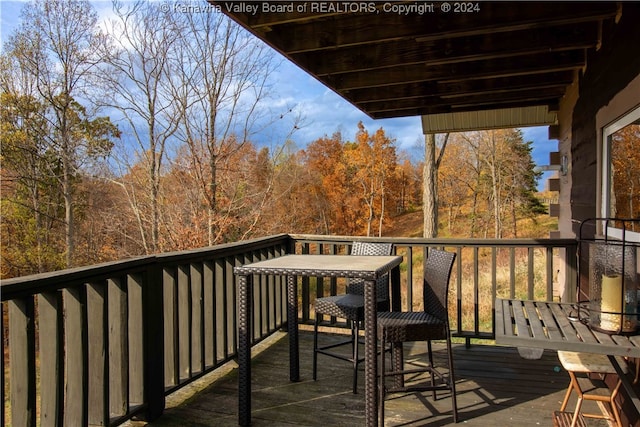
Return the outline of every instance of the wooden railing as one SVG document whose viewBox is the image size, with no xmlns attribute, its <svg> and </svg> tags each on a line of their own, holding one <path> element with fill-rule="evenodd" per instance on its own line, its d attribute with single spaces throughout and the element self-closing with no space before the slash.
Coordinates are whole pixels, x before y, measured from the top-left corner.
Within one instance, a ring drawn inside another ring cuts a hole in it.
<svg viewBox="0 0 640 427">
<path fill-rule="evenodd" d="M 2 424 L 14 426 L 57 425 L 117 425 L 138 414 L 148 419 L 155 419 L 163 412 L 166 395 L 230 360 L 236 353 L 236 291 L 232 268 L 237 265 L 283 255 L 291 249 L 291 239 L 286 234 L 267 238 L 198 250 L 144 257 L 137 259 L 2 281 L 3 328 L 3 384 L 9 384 L 7 397 L 3 386 Z M 286 321 L 286 299 L 284 295 L 284 280 L 272 279 L 256 296 L 253 338 L 256 343 L 280 328 Z"/>
<path fill-rule="evenodd" d="M 353 237 L 290 235 L 284 234 L 197 250 L 165 254 L 2 281 L 3 402 L 2 425 L 22 426 L 49 425 L 117 425 L 135 416 L 153 420 L 163 413 L 166 396 L 236 357 L 237 302 L 233 266 L 292 253 L 348 253 Z M 396 253 L 405 257 L 402 266 L 402 309 L 416 308 L 421 306 L 422 264 L 429 248 L 436 247 L 456 251 L 458 255 L 453 275 L 450 310 L 455 334 L 467 338 L 493 338 L 493 302 L 497 296 L 537 299 L 554 299 L 555 271 L 561 266 L 566 271 L 567 285 L 575 283 L 575 240 L 522 240 L 370 238 L 364 240 L 393 242 Z M 259 342 L 286 324 L 285 278 L 269 277 L 254 281 L 253 343 Z M 316 297 L 341 292 L 343 283 L 336 279 L 310 280 L 300 280 L 300 323 L 310 323 L 313 318 L 313 302 Z M 327 326 L 346 326 L 335 319 L 322 319 Z M 561 252 L 566 262 L 557 260 Z"/>
<path fill-rule="evenodd" d="M 379 238 L 366 238 L 370 241 L 393 243 L 395 253 L 404 257 L 402 268 L 402 310 L 415 310 L 422 307 L 423 263 L 430 248 L 441 248 L 458 253 L 453 270 L 449 306 L 449 311 L 454 335 L 465 338 L 468 345 L 472 338 L 494 339 L 494 303 L 496 297 L 538 300 L 558 300 L 561 296 L 556 291 L 560 289 L 567 289 L 563 300 L 572 301 L 575 297 L 576 271 L 576 241 L 572 239 L 461 239 Z M 339 282 L 334 279 L 304 279 L 302 285 L 301 322 L 311 323 L 313 319 L 313 300 L 317 297 L 340 293 L 342 289 Z M 348 253 L 351 237 L 292 235 L 298 253 Z M 323 324 L 331 326 L 346 326 L 338 319 L 323 319 Z"/>
</svg>

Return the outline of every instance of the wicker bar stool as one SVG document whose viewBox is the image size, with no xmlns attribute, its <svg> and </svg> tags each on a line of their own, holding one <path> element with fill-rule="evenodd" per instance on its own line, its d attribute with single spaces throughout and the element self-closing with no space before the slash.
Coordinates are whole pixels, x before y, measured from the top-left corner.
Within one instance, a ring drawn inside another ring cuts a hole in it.
<svg viewBox="0 0 640 427">
<path fill-rule="evenodd" d="M 564 412 L 573 391 L 577 393 L 577 401 L 570 427 L 576 427 L 581 417 L 604 419 L 611 421 L 618 427 L 622 426 L 618 409 L 615 402 L 622 382 L 618 380 L 613 390 L 609 390 L 605 383 L 600 388 L 589 378 L 590 388 L 586 389 L 580 384 L 579 377 L 585 377 L 591 374 L 599 374 L 603 380 L 606 374 L 616 374 L 616 371 L 606 355 L 565 351 L 558 351 L 558 358 L 571 379 L 559 412 Z M 582 412 L 582 404 L 586 400 L 601 402 L 609 408 L 609 412 L 602 410 L 602 414 L 586 413 Z M 620 358 L 620 365 L 626 374 L 628 370 L 627 363 Z M 596 393 L 599 389 L 600 393 Z"/>
<path fill-rule="evenodd" d="M 384 400 L 387 393 L 432 391 L 435 400 L 437 390 L 448 390 L 451 394 L 453 422 L 458 423 L 454 369 L 447 305 L 450 276 L 456 253 L 433 249 L 428 252 L 424 274 L 424 310 L 417 312 L 378 312 L 378 337 L 384 349 L 389 342 L 392 346 L 393 370 L 386 372 L 385 352 L 382 352 L 378 389 L 379 395 L 379 424 L 384 426 Z M 413 369 L 404 369 L 402 357 L 402 342 L 427 341 L 428 366 Z M 431 340 L 446 340 L 448 367 L 448 375 L 444 374 L 434 367 Z M 428 371 L 431 380 L 429 384 L 404 385 L 404 375 Z M 395 379 L 392 386 L 387 386 L 385 378 L 390 377 Z"/>
<path fill-rule="evenodd" d="M 361 324 L 364 320 L 364 281 L 360 279 L 349 279 L 346 290 L 346 294 L 317 298 L 315 302 L 313 371 L 313 379 L 317 380 L 317 355 L 322 354 L 353 363 L 353 394 L 357 393 L 357 374 L 358 366 L 365 358 L 359 356 L 359 347 L 358 343 Z M 325 315 L 345 319 L 351 322 L 351 339 L 321 346 L 318 343 L 318 328 L 320 323 L 321 315 Z M 351 255 L 392 255 L 393 244 L 387 243 L 359 242 L 355 241 L 352 246 Z M 389 285 L 389 278 L 386 274 L 377 281 L 378 311 L 386 311 L 390 310 Z M 332 350 L 345 345 L 352 345 L 350 357 Z"/>
</svg>

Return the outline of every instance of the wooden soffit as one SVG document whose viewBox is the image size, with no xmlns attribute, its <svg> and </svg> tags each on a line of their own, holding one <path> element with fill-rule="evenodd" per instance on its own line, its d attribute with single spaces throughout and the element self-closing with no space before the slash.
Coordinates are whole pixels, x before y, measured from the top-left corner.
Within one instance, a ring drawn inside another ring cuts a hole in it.
<svg viewBox="0 0 640 427">
<path fill-rule="evenodd" d="M 508 111 L 521 111 L 521 117 L 529 116 L 531 107 L 546 108 L 547 113 L 556 109 L 567 88 L 578 72 L 586 67 L 587 50 L 599 48 L 603 35 L 624 11 L 622 2 L 486 2 L 468 3 L 474 8 L 467 12 L 444 10 L 463 3 L 407 1 L 374 2 L 248 1 L 211 1 L 217 8 L 358 108 L 374 119 L 408 116 L 428 116 L 431 123 L 441 120 L 443 114 L 455 114 L 450 121 L 470 121 L 474 115 L 461 113 L 492 111 L 495 117 Z M 423 9 L 403 9 L 422 5 Z"/>
</svg>

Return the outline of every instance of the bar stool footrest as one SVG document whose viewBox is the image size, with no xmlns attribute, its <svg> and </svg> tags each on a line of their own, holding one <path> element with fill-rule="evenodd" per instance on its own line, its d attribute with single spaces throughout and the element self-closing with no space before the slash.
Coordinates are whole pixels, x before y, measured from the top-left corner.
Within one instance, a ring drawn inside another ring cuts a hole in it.
<svg viewBox="0 0 640 427">
<path fill-rule="evenodd" d="M 554 411 L 553 418 L 553 427 L 570 427 L 572 422 L 574 413 L 570 412 L 566 412 Z M 586 422 L 582 414 L 578 414 L 578 418 L 577 420 L 576 427 L 587 427 Z"/>
</svg>

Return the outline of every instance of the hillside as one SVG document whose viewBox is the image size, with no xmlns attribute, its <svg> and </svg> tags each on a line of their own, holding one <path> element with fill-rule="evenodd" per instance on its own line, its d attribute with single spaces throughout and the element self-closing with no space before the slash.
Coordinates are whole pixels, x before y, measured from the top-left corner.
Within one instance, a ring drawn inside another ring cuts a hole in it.
<svg viewBox="0 0 640 427">
<path fill-rule="evenodd" d="M 393 223 L 390 228 L 386 230 L 385 235 L 389 237 L 422 237 L 423 229 L 423 214 L 421 210 L 413 212 L 409 212 L 393 217 Z"/>
<path fill-rule="evenodd" d="M 393 222 L 385 231 L 384 235 L 388 237 L 422 237 L 423 225 L 423 215 L 421 209 L 414 212 L 409 212 L 393 217 Z M 557 218 L 552 218 L 547 214 L 543 214 L 538 216 L 535 220 L 527 219 L 522 219 L 518 221 L 518 238 L 548 238 L 551 230 L 557 230 Z M 467 219 L 461 219 L 456 222 L 456 228 L 449 233 L 442 229 L 442 223 L 440 226 L 439 237 L 468 237 L 469 225 Z M 505 235 L 505 239 L 513 236 Z M 508 233 L 509 229 L 504 231 Z"/>
</svg>

